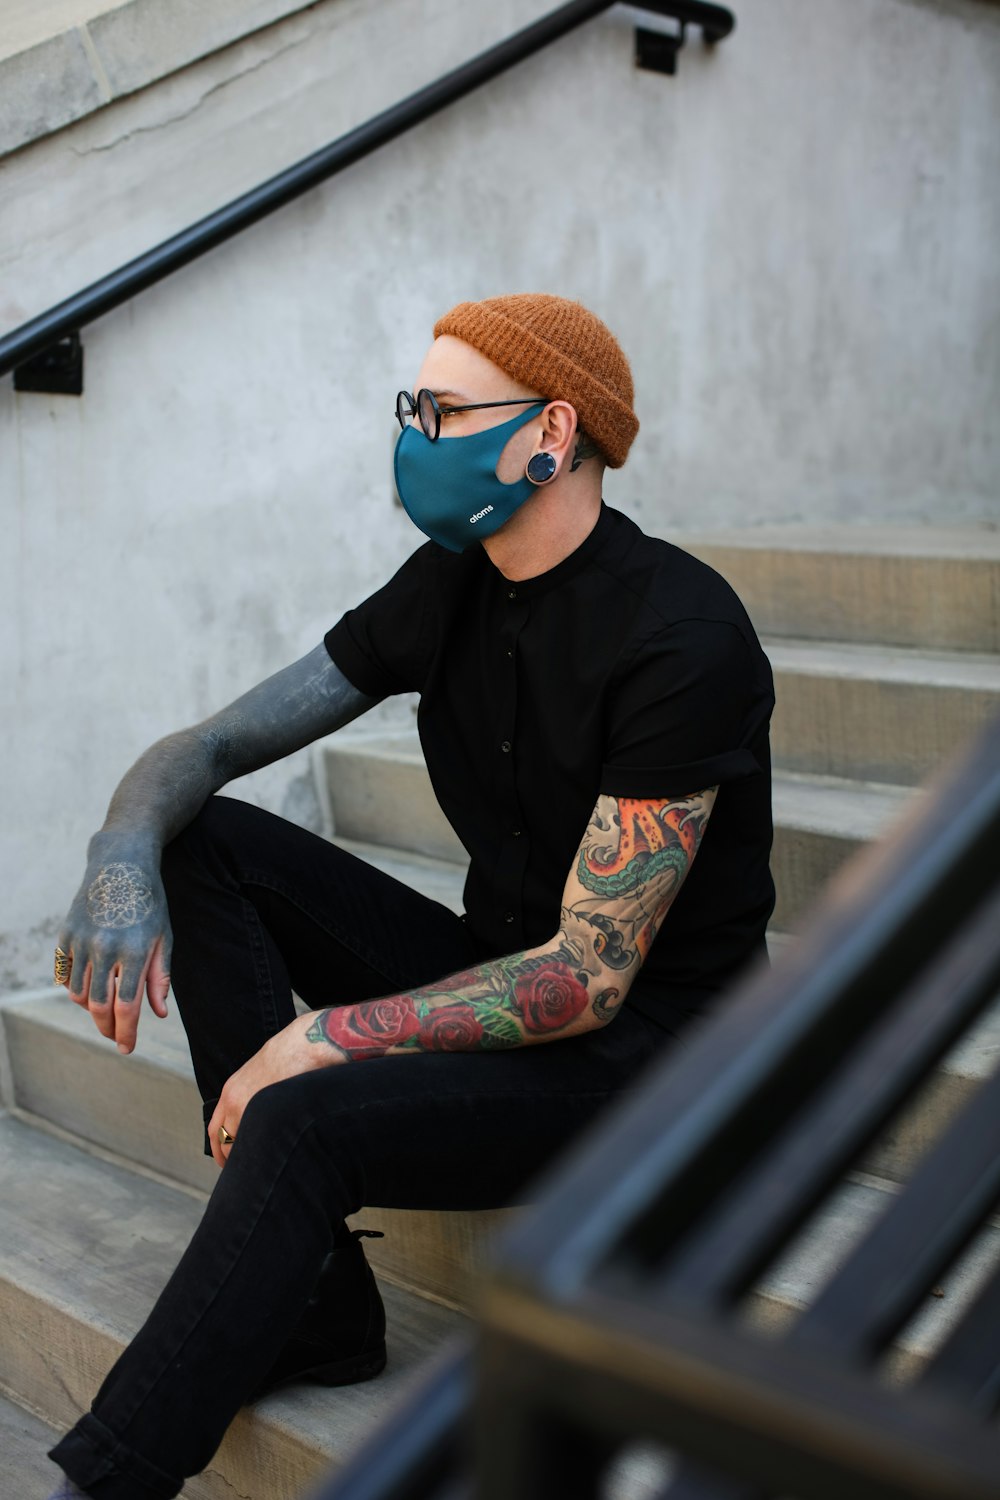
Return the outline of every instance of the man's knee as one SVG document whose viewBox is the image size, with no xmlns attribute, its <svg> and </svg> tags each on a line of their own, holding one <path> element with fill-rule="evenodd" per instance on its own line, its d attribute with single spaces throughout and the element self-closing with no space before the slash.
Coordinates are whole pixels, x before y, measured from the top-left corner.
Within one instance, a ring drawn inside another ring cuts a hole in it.
<svg viewBox="0 0 1000 1500">
<path fill-rule="evenodd" d="M 296 1080 L 285 1080 L 262 1087 L 252 1097 L 244 1110 L 239 1127 L 239 1138 L 245 1142 L 264 1142 L 273 1141 L 285 1136 L 294 1137 L 313 1126 L 312 1116 L 299 1108 L 295 1097 L 296 1091 L 285 1086 Z"/>
<path fill-rule="evenodd" d="M 361 1132 L 352 1128 L 351 1111 L 338 1112 L 327 1097 L 324 1109 L 312 1108 L 314 1073 L 309 1072 L 266 1086 L 254 1094 L 244 1111 L 237 1133 L 243 1161 L 278 1157 L 284 1164 L 296 1159 L 303 1170 L 334 1187 L 338 1211 L 347 1214 L 362 1207 L 364 1170 Z"/>
<path fill-rule="evenodd" d="M 257 811 L 247 804 L 219 796 L 211 796 L 193 820 L 163 849 L 161 872 L 167 892 L 188 880 L 194 867 L 221 869 L 229 862 L 229 854 L 246 835 L 247 814 Z"/>
</svg>

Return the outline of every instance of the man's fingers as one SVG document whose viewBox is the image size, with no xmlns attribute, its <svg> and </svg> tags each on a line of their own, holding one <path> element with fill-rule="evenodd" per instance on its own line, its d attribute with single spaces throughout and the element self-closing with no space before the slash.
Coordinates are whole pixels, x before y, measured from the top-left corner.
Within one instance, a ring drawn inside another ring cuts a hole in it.
<svg viewBox="0 0 1000 1500">
<path fill-rule="evenodd" d="M 117 993 L 116 998 L 122 1001 L 129 1001 L 140 1002 L 142 997 L 148 965 L 135 961 L 127 960 L 120 964 L 117 982 Z"/>
<path fill-rule="evenodd" d="M 89 1004 L 90 981 L 90 965 L 85 956 L 79 953 L 73 953 L 70 977 L 67 987 L 67 992 L 74 1003 L 85 1007 Z"/>
<path fill-rule="evenodd" d="M 169 944 L 161 937 L 154 948 L 146 976 L 146 990 L 150 1005 L 156 1014 L 162 1018 L 167 1015 L 167 1001 L 170 985 L 169 967 L 170 957 Z"/>
<path fill-rule="evenodd" d="M 213 1157 L 220 1168 L 224 1167 L 236 1135 L 238 1120 L 234 1118 L 237 1113 L 235 1106 L 223 1094 L 218 1103 L 208 1126 L 208 1136 Z M 225 1141 L 224 1136 L 232 1136 L 232 1141 Z"/>
<path fill-rule="evenodd" d="M 98 957 L 92 964 L 90 980 L 90 1005 L 105 1005 L 112 1001 L 116 992 L 117 965 L 109 963 Z"/>
<path fill-rule="evenodd" d="M 67 992 L 75 1003 L 89 1010 L 100 1033 L 115 1041 L 122 1053 L 131 1053 L 135 1047 L 142 996 L 148 985 L 151 1004 L 158 1015 L 165 1016 L 169 978 L 162 960 L 162 937 L 148 955 L 126 953 L 105 955 L 92 949 L 90 955 L 73 954 Z"/>
<path fill-rule="evenodd" d="M 129 1054 L 134 1051 L 141 1007 L 140 1003 L 141 991 L 137 997 L 134 990 L 127 996 L 120 984 L 113 1008 L 114 1018 L 114 1036 L 119 1052 Z"/>
<path fill-rule="evenodd" d="M 115 1036 L 115 1023 L 114 1006 L 110 998 L 104 998 L 107 993 L 107 988 L 99 991 L 91 978 L 88 1008 L 96 1026 L 100 1033 L 107 1038 L 113 1040 Z"/>
<path fill-rule="evenodd" d="M 108 1003 L 96 1004 L 92 998 L 87 1006 L 92 1018 L 99 1032 L 108 1039 L 114 1039 L 115 1029 L 114 1006 Z"/>
<path fill-rule="evenodd" d="M 229 1146 L 223 1147 L 220 1137 L 223 1107 L 221 1099 L 208 1125 L 208 1138 L 213 1157 L 220 1170 L 225 1164 L 228 1156 Z"/>
</svg>

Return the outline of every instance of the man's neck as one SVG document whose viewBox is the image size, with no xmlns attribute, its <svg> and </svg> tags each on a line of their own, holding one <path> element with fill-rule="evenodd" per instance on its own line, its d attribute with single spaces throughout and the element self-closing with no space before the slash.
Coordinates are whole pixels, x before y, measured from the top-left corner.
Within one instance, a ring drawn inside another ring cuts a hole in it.
<svg viewBox="0 0 1000 1500">
<path fill-rule="evenodd" d="M 538 576 L 554 568 L 580 546 L 596 525 L 600 513 L 601 497 L 599 491 L 586 497 L 576 494 L 570 497 L 540 490 L 494 535 L 485 539 L 482 544 L 492 563 L 504 577 L 512 581 L 519 581 Z"/>
</svg>

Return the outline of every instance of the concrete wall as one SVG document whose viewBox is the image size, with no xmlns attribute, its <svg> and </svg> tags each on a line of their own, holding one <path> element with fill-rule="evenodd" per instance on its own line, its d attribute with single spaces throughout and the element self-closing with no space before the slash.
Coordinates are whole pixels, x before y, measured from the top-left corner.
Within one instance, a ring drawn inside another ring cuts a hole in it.
<svg viewBox="0 0 1000 1500">
<path fill-rule="evenodd" d="M 32 983 L 47 974 L 54 926 L 81 875 L 83 850 L 119 775 L 154 736 L 205 714 L 312 646 L 341 611 L 379 582 L 419 541 L 391 494 L 392 399 L 417 369 L 435 315 L 458 299 L 517 289 L 553 289 L 589 302 L 616 329 L 635 363 L 642 428 L 634 458 L 606 492 L 651 530 L 828 518 L 923 521 L 998 516 L 1000 455 L 1000 11 L 975 0 L 740 0 L 736 34 L 712 52 L 693 31 L 674 79 L 632 67 L 632 14 L 620 7 L 452 111 L 86 330 L 86 394 L 80 400 L 13 393 L 10 376 L 0 382 L 0 585 L 3 723 L 0 984 Z M 540 14 L 540 1 L 322 0 L 0 160 L 0 328 L 10 328 Z M 242 785 L 243 792 L 316 827 L 321 815 L 305 754 Z"/>
</svg>

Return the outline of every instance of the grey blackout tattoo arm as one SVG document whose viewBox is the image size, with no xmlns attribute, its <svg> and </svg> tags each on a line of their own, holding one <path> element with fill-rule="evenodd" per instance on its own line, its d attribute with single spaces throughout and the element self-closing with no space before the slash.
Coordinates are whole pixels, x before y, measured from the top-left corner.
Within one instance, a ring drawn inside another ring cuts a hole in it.
<svg viewBox="0 0 1000 1500">
<path fill-rule="evenodd" d="M 130 1052 L 135 1043 L 139 1001 L 144 989 L 157 1013 L 165 1015 L 172 942 L 168 906 L 159 870 L 162 848 L 196 817 L 206 799 L 230 780 L 283 757 L 354 719 L 377 701 L 357 691 L 332 662 L 323 644 L 298 661 L 271 677 L 203 723 L 171 734 L 149 748 L 126 774 L 114 794 L 102 829 L 89 840 L 86 873 L 57 939 L 62 959 L 56 968 L 57 982 L 66 984 L 71 999 L 90 1008 L 100 1031 Z"/>
<path fill-rule="evenodd" d="M 303 658 L 264 681 L 223 710 L 197 725 L 168 735 L 149 748 L 129 770 L 113 795 L 102 832 L 141 831 L 161 848 L 194 818 L 208 797 L 230 781 L 281 758 L 352 721 L 379 701 L 356 690 L 331 660 L 322 643 Z"/>
</svg>

